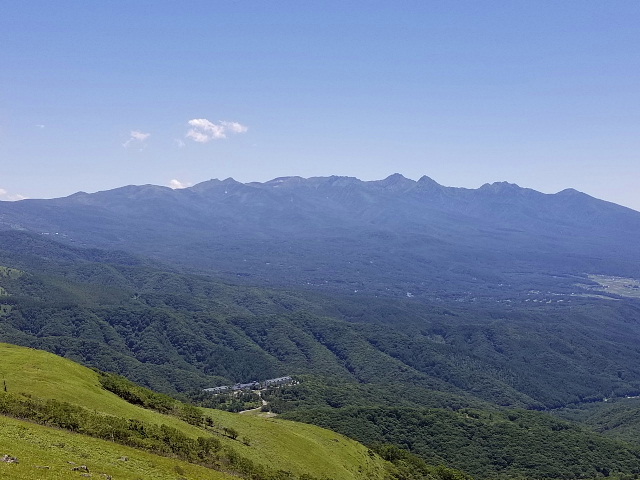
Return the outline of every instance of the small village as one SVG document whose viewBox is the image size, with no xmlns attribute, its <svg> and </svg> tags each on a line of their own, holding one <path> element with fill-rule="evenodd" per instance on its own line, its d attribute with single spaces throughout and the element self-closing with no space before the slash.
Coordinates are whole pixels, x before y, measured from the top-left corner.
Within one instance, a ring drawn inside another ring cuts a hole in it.
<svg viewBox="0 0 640 480">
<path fill-rule="evenodd" d="M 291 376 L 286 376 L 265 380 L 260 382 L 256 381 L 248 383 L 240 383 L 233 385 L 229 385 L 207 388 L 202 391 L 214 394 L 223 394 L 244 391 L 258 391 L 273 387 L 278 387 L 297 384 L 297 383 Z"/>
</svg>

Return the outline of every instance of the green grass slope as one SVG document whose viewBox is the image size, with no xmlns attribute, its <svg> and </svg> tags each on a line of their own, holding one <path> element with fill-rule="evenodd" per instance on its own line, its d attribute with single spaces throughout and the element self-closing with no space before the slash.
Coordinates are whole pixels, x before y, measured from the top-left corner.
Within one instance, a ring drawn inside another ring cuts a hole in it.
<svg viewBox="0 0 640 480">
<path fill-rule="evenodd" d="M 175 418 L 129 404 L 114 394 L 101 387 L 98 373 L 71 361 L 47 352 L 8 344 L 0 344 L 0 378 L 6 383 L 8 392 L 25 394 L 44 399 L 55 399 L 63 402 L 67 402 L 106 414 L 127 418 L 132 418 L 151 423 L 163 423 L 178 429 L 191 436 L 196 436 L 203 433 L 199 429 Z"/>
<path fill-rule="evenodd" d="M 371 457 L 367 449 L 355 441 L 337 433 L 311 425 L 273 418 L 267 419 L 249 415 L 230 414 L 216 410 L 205 410 L 208 414 L 241 433 L 239 438 L 247 435 L 251 446 L 240 445 L 235 449 L 242 455 L 252 458 L 255 462 L 268 465 L 273 468 L 281 468 L 282 460 L 279 455 L 285 455 L 287 459 L 287 470 L 294 472 L 317 472 L 313 475 L 337 479 L 364 478 L 370 479 L 385 478 L 385 467 L 378 457 Z"/>
<path fill-rule="evenodd" d="M 239 454 L 257 464 L 288 471 L 296 475 L 308 474 L 319 478 L 326 477 L 338 480 L 385 478 L 388 464 L 378 457 L 370 455 L 366 447 L 339 434 L 317 427 L 284 420 L 240 415 L 214 410 L 205 410 L 206 414 L 212 417 L 216 425 L 234 429 L 239 433 L 236 440 L 222 436 L 218 440 L 232 448 Z M 0 343 L 0 379 L 6 382 L 8 392 L 25 394 L 44 399 L 55 399 L 84 407 L 91 410 L 121 417 L 137 419 L 148 423 L 169 425 L 192 437 L 211 434 L 202 429 L 184 422 L 174 417 L 165 415 L 130 404 L 100 386 L 98 373 L 68 360 L 46 352 Z"/>
<path fill-rule="evenodd" d="M 79 477 L 83 472 L 72 470 L 85 464 L 94 478 L 108 478 L 107 475 L 119 480 L 139 480 L 143 479 L 172 480 L 182 477 L 195 480 L 221 480 L 237 478 L 226 474 L 175 459 L 163 457 L 118 444 L 10 418 L 0 416 L 0 456 L 7 454 L 18 458 L 19 463 L 8 463 L 0 462 L 0 478 L 10 480 L 60 480 Z"/>
</svg>

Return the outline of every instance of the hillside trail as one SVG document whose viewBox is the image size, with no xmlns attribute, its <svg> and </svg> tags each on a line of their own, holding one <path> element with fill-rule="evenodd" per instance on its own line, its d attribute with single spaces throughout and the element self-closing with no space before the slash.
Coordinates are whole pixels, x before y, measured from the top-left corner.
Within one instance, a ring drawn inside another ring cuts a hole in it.
<svg viewBox="0 0 640 480">
<path fill-rule="evenodd" d="M 263 407 L 268 405 L 268 402 L 264 399 L 263 399 L 261 395 L 261 391 L 258 391 L 257 394 L 260 398 L 262 405 L 259 407 L 238 412 L 240 414 L 254 414 L 258 415 L 262 417 L 268 418 L 276 416 L 276 414 L 271 412 L 262 412 Z"/>
</svg>

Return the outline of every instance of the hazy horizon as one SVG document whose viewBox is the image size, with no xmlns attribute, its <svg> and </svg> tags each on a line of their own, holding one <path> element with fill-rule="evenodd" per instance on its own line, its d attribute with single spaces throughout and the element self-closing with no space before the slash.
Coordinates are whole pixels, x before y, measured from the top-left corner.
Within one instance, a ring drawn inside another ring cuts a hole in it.
<svg viewBox="0 0 640 480">
<path fill-rule="evenodd" d="M 92 191 L 79 190 L 66 195 L 55 197 L 27 198 L 21 199 L 0 199 L 0 202 L 7 201 L 36 200 L 43 200 L 68 197 L 78 193 L 87 193 L 89 194 L 102 192 L 130 186 L 141 186 L 152 185 L 177 190 L 189 188 L 205 182 L 216 180 L 223 181 L 229 179 L 245 184 L 258 183 L 267 183 L 274 180 L 294 177 L 306 179 L 315 178 L 328 178 L 332 175 L 325 176 L 303 177 L 293 175 L 289 176 L 281 176 L 262 181 L 248 180 L 250 181 L 242 181 L 233 177 L 205 179 L 191 184 L 179 184 L 169 182 L 169 185 L 161 185 L 149 183 L 145 184 L 132 184 L 120 185 L 115 187 Z M 505 180 L 485 183 L 476 187 L 460 187 L 453 185 L 444 185 L 428 175 L 424 175 L 444 187 L 449 188 L 477 189 L 487 184 L 500 183 L 506 182 L 517 186 L 524 189 L 531 189 L 525 185 L 521 185 L 511 182 Z M 399 172 L 394 172 L 386 177 L 373 179 L 364 179 L 352 176 L 339 176 L 345 178 L 353 178 L 365 182 L 384 180 L 390 176 L 399 174 L 408 179 L 417 182 L 421 178 L 409 178 Z M 546 192 L 536 189 L 532 189 L 541 193 L 548 194 L 555 194 L 574 187 L 569 186 L 567 188 L 552 192 Z M 599 198 L 589 194 L 589 192 L 580 192 L 591 196 L 600 200 L 609 201 L 605 198 Z M 624 207 L 629 208 L 640 213 L 640 210 L 625 205 L 617 204 Z"/>
</svg>

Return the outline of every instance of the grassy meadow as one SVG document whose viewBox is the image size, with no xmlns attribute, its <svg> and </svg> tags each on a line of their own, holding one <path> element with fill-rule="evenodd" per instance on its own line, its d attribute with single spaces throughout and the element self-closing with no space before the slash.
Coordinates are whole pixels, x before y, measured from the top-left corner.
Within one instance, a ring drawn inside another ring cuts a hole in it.
<svg viewBox="0 0 640 480">
<path fill-rule="evenodd" d="M 372 456 L 366 447 L 339 434 L 315 426 L 274 418 L 265 418 L 253 415 L 242 415 L 204 408 L 204 414 L 211 417 L 218 428 L 234 428 L 238 433 L 236 440 L 223 435 L 218 436 L 222 444 L 255 463 L 274 469 L 288 471 L 299 476 L 305 474 L 320 478 L 347 480 L 385 478 L 388 464 L 376 456 Z M 47 352 L 0 343 L 0 378 L 6 383 L 8 392 L 28 395 L 44 399 L 53 399 L 81 406 L 94 411 L 115 416 L 140 420 L 148 423 L 169 425 L 192 437 L 211 435 L 209 431 L 187 423 L 173 416 L 166 415 L 128 403 L 116 395 L 102 388 L 97 372 Z M 95 468 L 106 471 L 112 465 L 125 470 L 131 466 L 112 462 L 123 455 L 163 468 L 170 467 L 168 459 L 155 460 L 157 456 L 131 449 L 99 440 L 2 417 L 3 436 L 0 447 L 9 454 L 27 459 L 23 464 L 36 465 L 50 465 L 53 469 L 42 474 L 42 478 L 66 478 L 46 475 L 54 475 L 53 465 L 61 466 L 69 460 L 80 463 L 82 458 L 93 459 L 97 462 Z M 53 445 L 85 445 L 69 450 L 78 452 L 74 459 L 65 457 L 66 452 Z M 118 478 L 166 478 L 153 474 L 140 475 L 133 469 L 128 477 L 119 474 Z M 5 470 L 19 472 L 26 467 L 7 464 L 2 466 Z M 198 478 L 200 470 L 194 467 L 194 474 L 185 477 Z M 224 478 L 210 469 L 210 478 Z M 17 476 L 13 478 L 36 478 Z M 130 454 L 120 452 L 128 450 Z"/>
</svg>

